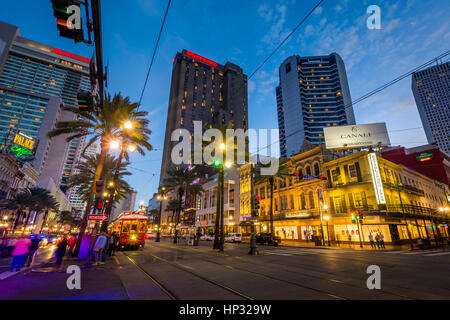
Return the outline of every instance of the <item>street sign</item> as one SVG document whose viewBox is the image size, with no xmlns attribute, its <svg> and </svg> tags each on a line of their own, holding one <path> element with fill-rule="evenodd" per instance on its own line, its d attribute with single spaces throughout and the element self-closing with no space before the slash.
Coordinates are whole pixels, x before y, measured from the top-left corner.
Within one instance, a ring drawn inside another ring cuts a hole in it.
<svg viewBox="0 0 450 320">
<path fill-rule="evenodd" d="M 109 215 L 88 215 L 88 220 L 95 221 L 108 221 L 109 219 Z"/>
</svg>

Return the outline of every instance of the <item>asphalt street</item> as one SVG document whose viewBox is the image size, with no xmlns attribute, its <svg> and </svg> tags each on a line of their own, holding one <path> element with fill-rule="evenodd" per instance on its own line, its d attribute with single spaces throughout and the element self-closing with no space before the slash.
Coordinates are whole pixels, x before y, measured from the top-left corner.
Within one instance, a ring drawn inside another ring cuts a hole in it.
<svg viewBox="0 0 450 320">
<path fill-rule="evenodd" d="M 450 280 L 448 276 L 450 261 L 450 251 L 443 249 L 408 251 L 365 251 L 346 249 L 277 247 L 259 246 L 259 256 L 248 256 L 249 245 L 245 243 L 237 244 L 227 243 L 223 253 L 211 249 L 212 242 L 203 242 L 197 247 L 171 243 L 167 238 L 159 243 L 149 240 L 144 249 L 119 252 L 104 265 L 81 270 L 82 290 L 68 290 L 66 284 L 68 276 L 64 270 L 70 265 L 77 264 L 82 267 L 83 262 L 75 259 L 66 259 L 61 269 L 38 267 L 0 281 L 0 299 L 120 299 L 143 300 L 350 300 L 450 299 Z M 369 290 L 366 283 L 369 276 L 366 269 L 373 264 L 380 267 L 381 290 Z"/>
</svg>

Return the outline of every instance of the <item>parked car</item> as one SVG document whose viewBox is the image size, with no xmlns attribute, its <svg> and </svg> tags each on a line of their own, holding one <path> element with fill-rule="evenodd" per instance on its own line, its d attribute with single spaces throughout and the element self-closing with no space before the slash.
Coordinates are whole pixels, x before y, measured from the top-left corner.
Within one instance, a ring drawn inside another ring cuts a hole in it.
<svg viewBox="0 0 450 320">
<path fill-rule="evenodd" d="M 241 243 L 242 241 L 242 239 L 241 234 L 237 233 L 232 233 L 225 236 L 225 242 L 231 242 L 235 243 L 236 242 Z"/>
<path fill-rule="evenodd" d="M 278 245 L 281 241 L 281 239 L 280 237 L 272 236 L 272 234 L 270 233 L 261 233 L 257 235 L 256 236 L 256 243 L 264 245 L 264 244 L 278 246 Z"/>
</svg>

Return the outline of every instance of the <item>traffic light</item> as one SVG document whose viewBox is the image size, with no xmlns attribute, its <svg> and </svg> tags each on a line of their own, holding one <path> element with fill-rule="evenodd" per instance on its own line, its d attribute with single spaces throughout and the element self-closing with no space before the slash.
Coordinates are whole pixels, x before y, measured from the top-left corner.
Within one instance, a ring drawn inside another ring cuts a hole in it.
<svg viewBox="0 0 450 320">
<path fill-rule="evenodd" d="M 95 188 L 95 200 L 96 198 L 99 202 L 103 202 L 102 201 L 104 197 L 105 184 L 104 181 L 100 180 L 98 181 L 96 181 Z"/>
<path fill-rule="evenodd" d="M 359 215 L 359 219 L 363 220 L 364 218 L 364 211 L 362 210 L 360 210 Z"/>
<path fill-rule="evenodd" d="M 57 27 L 60 33 L 60 36 L 68 38 L 73 39 L 76 43 L 84 41 L 83 31 L 81 27 L 81 12 L 79 4 L 72 0 L 51 0 L 52 5 L 54 12 L 54 16 L 56 19 Z"/>
<path fill-rule="evenodd" d="M 260 196 L 255 196 L 254 207 L 255 216 L 259 216 L 258 215 L 260 207 Z"/>
<path fill-rule="evenodd" d="M 214 160 L 213 165 L 213 166 L 218 167 L 222 164 L 221 163 L 219 160 Z"/>
<path fill-rule="evenodd" d="M 304 173 L 298 172 L 297 172 L 292 175 L 300 179 L 301 180 L 303 180 L 304 175 L 302 174 Z"/>
<path fill-rule="evenodd" d="M 356 217 L 355 216 L 351 216 L 352 222 L 352 224 L 356 224 Z"/>
<path fill-rule="evenodd" d="M 321 175 L 322 176 L 317 177 L 317 179 L 324 181 L 328 180 L 327 179 L 325 176 Z"/>
<path fill-rule="evenodd" d="M 97 208 L 98 210 L 102 210 L 103 208 L 103 201 L 99 200 L 97 204 Z"/>
<path fill-rule="evenodd" d="M 87 91 L 79 91 L 77 95 L 78 105 L 80 111 L 91 112 L 94 110 L 94 98 L 91 92 Z"/>
</svg>

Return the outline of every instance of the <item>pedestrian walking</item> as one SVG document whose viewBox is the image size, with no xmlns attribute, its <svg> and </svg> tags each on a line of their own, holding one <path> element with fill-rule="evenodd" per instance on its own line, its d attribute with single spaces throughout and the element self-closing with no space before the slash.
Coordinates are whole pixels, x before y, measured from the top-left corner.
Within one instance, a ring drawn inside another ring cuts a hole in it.
<svg viewBox="0 0 450 320">
<path fill-rule="evenodd" d="M 13 259 L 10 267 L 10 271 L 14 271 L 15 267 L 16 271 L 20 271 L 25 261 L 25 259 L 29 251 L 29 248 L 32 244 L 30 239 L 28 238 L 22 238 L 15 243 L 14 248 L 12 252 Z"/>
<path fill-rule="evenodd" d="M 107 243 L 107 238 L 105 235 L 105 233 L 101 233 L 96 240 L 96 241 L 94 245 L 95 263 L 93 264 L 97 265 L 99 264 L 103 264 L 105 263 L 101 261 L 103 253 L 103 249 L 104 251 Z"/>
<path fill-rule="evenodd" d="M 28 258 L 27 267 L 30 267 L 33 261 L 35 255 L 39 247 L 41 240 L 38 235 L 32 235 L 31 238 L 31 246 L 29 247 L 29 251 L 27 257 Z"/>
<path fill-rule="evenodd" d="M 377 248 L 380 249 L 380 238 L 379 234 L 376 234 L 375 239 Z"/>
<path fill-rule="evenodd" d="M 107 252 L 110 257 L 113 256 L 115 256 L 115 253 L 119 239 L 119 238 L 116 232 L 113 232 L 111 236 L 111 238 L 110 243 L 108 248 L 108 252 Z"/>
<path fill-rule="evenodd" d="M 56 263 L 57 265 L 61 265 L 64 257 L 66 253 L 68 241 L 66 236 L 64 236 L 57 246 L 56 257 Z"/>
<path fill-rule="evenodd" d="M 372 234 L 371 232 L 369 235 L 370 244 L 372 248 L 376 248 L 376 246 L 373 235 Z"/>
<path fill-rule="evenodd" d="M 380 244 L 383 249 L 385 249 L 384 237 L 382 233 L 381 232 L 379 236 L 380 240 Z"/>
<path fill-rule="evenodd" d="M 68 240 L 68 249 L 69 249 L 67 254 L 68 256 L 72 256 L 74 248 L 76 244 L 78 239 L 76 235 L 74 234 L 72 234 Z"/>
</svg>

